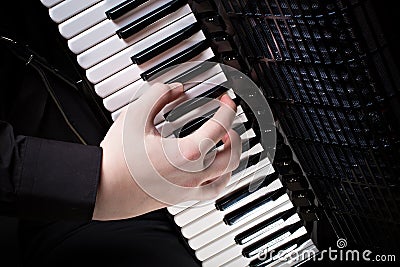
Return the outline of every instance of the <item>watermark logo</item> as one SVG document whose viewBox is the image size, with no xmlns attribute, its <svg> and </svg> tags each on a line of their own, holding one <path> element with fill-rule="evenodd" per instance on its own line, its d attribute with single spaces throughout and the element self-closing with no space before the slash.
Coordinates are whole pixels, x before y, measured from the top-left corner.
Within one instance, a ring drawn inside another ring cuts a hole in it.
<svg viewBox="0 0 400 267">
<path fill-rule="evenodd" d="M 347 240 L 343 238 L 339 238 L 336 243 L 337 248 L 333 247 L 329 247 L 326 249 L 319 251 L 315 249 L 301 249 L 301 246 L 299 247 L 294 246 L 289 249 L 276 251 L 277 250 L 265 248 L 259 251 L 257 259 L 263 261 L 299 262 L 305 260 L 311 260 L 317 262 L 323 261 L 340 262 L 396 262 L 396 255 L 392 254 L 374 254 L 373 251 L 367 249 L 363 250 L 353 249 L 348 249 L 348 244 Z"/>
<path fill-rule="evenodd" d="M 341 249 L 342 249 L 346 247 L 347 247 L 347 240 L 342 238 L 340 238 L 336 241 L 338 242 L 336 243 L 338 248 Z"/>
</svg>

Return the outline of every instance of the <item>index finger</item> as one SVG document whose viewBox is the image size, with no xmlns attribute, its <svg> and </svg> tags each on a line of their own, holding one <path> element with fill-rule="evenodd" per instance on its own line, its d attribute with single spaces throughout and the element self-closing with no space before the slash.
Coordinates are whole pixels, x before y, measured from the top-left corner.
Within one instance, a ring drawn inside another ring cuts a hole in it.
<svg viewBox="0 0 400 267">
<path fill-rule="evenodd" d="M 228 95 L 224 94 L 220 99 L 221 105 L 213 117 L 206 122 L 196 131 L 188 138 L 193 138 L 193 140 L 200 144 L 203 144 L 203 147 L 200 147 L 201 151 L 206 153 L 216 145 L 226 134 L 231 128 L 233 122 L 236 116 L 236 105 L 233 101 Z M 205 140 L 210 140 L 213 142 L 201 142 Z"/>
</svg>

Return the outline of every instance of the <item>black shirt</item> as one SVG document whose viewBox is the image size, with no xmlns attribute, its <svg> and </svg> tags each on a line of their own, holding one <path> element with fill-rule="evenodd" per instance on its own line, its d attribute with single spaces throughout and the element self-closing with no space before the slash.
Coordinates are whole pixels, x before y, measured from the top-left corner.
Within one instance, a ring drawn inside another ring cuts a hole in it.
<svg viewBox="0 0 400 267">
<path fill-rule="evenodd" d="M 40 219 L 59 219 L 90 220 L 92 216 L 100 173 L 102 151 L 99 145 L 110 124 L 109 116 L 101 108 L 81 70 L 76 64 L 74 56 L 66 49 L 66 41 L 59 35 L 56 24 L 51 21 L 45 7 L 38 1 L 14 1 L 8 4 L 0 19 L 0 34 L 3 38 L 0 42 L 0 180 L 0 215 L 14 216 L 19 218 Z M 10 40 L 18 41 L 18 45 L 13 44 Z"/>
</svg>

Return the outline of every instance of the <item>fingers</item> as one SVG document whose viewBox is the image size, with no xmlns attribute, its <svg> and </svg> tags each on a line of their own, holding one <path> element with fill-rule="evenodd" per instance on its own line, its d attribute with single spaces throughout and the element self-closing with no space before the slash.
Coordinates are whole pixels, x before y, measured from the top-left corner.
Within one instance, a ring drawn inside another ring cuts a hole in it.
<svg viewBox="0 0 400 267">
<path fill-rule="evenodd" d="M 216 198 L 224 189 L 227 185 L 231 178 L 231 172 L 224 174 L 219 177 L 215 179 L 211 182 L 198 188 L 199 189 L 199 193 L 198 200 L 204 201 L 205 200 L 210 200 Z"/>
<path fill-rule="evenodd" d="M 214 160 L 211 165 L 207 168 L 198 176 L 200 180 L 200 184 L 207 182 L 211 178 L 218 177 L 226 173 L 230 172 L 234 170 L 239 166 L 241 153 L 242 153 L 241 138 L 234 130 L 230 130 L 226 136 L 222 139 L 224 143 L 224 149 L 218 152 Z"/>
<path fill-rule="evenodd" d="M 142 111 L 147 115 L 145 128 L 146 132 L 154 129 L 154 119 L 156 116 L 166 105 L 175 100 L 182 95 L 183 91 L 183 85 L 180 83 L 173 83 L 168 85 L 166 84 L 158 83 L 149 88 L 147 92 L 143 94 L 140 100 L 143 104 L 143 108 Z"/>
<path fill-rule="evenodd" d="M 207 142 L 206 141 L 207 145 L 201 147 L 202 151 L 200 152 L 204 153 L 208 152 L 214 146 L 225 136 L 227 132 L 231 127 L 236 115 L 236 105 L 228 95 L 223 95 L 220 100 L 221 104 L 220 108 L 217 111 L 211 119 L 210 119 L 195 132 L 188 137 L 201 144 L 203 140 L 211 140 L 211 142 Z"/>
</svg>

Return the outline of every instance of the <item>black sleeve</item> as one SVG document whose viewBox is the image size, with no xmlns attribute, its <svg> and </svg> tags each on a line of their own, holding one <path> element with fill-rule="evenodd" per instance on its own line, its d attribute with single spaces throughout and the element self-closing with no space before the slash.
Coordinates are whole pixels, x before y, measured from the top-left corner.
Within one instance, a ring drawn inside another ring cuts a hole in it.
<svg viewBox="0 0 400 267">
<path fill-rule="evenodd" d="M 0 215 L 13 216 L 20 218 L 47 220 L 61 219 L 82 220 L 90 220 L 92 217 L 100 174 L 102 151 L 100 147 L 83 145 L 22 136 L 14 137 L 13 128 L 7 123 L 0 120 Z"/>
</svg>

